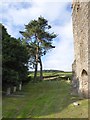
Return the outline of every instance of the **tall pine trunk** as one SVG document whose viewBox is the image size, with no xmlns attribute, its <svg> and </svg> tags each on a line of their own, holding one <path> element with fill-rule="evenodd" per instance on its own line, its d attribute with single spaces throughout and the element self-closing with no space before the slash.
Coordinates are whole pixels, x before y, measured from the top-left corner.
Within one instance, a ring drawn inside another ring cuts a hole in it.
<svg viewBox="0 0 90 120">
<path fill-rule="evenodd" d="M 34 77 L 34 83 L 36 81 L 37 75 L 37 66 L 38 66 L 36 62 L 35 66 Z"/>
<path fill-rule="evenodd" d="M 41 57 L 39 57 L 40 69 L 40 81 L 44 80 L 43 79 L 43 75 L 42 68 L 42 62 Z"/>
<path fill-rule="evenodd" d="M 34 77 L 34 81 L 35 83 L 37 78 L 37 74 L 38 62 L 38 54 L 37 52 L 35 60 L 36 64 L 35 62 L 35 68 Z M 37 47 L 37 49 L 38 49 L 38 48 Z"/>
<path fill-rule="evenodd" d="M 38 64 L 39 52 L 39 41 L 36 33 L 35 36 L 37 43 L 36 53 L 35 62 L 35 69 L 34 76 L 34 80 L 36 83 L 37 75 Z"/>
</svg>

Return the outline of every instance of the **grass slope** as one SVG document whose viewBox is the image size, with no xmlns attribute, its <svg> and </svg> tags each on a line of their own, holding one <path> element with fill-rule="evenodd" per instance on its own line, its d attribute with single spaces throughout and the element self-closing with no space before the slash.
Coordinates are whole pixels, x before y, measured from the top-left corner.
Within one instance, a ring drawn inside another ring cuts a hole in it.
<svg viewBox="0 0 90 120">
<path fill-rule="evenodd" d="M 86 99 L 81 100 L 76 96 L 72 96 L 70 90 L 71 90 L 70 83 L 67 83 L 69 82 L 62 80 L 64 81 L 46 81 L 35 83 L 30 83 L 24 86 L 22 91 L 21 92 L 17 92 L 18 96 L 7 96 L 9 97 L 3 96 L 3 117 L 6 118 L 87 118 L 88 116 L 88 100 Z M 81 104 L 78 106 L 73 106 L 73 102 L 75 101 L 77 101 Z"/>
<path fill-rule="evenodd" d="M 49 69 L 48 72 L 45 72 L 44 70 L 43 74 L 44 78 L 46 76 L 59 75 L 60 76 L 65 75 L 63 76 L 68 75 L 72 75 L 72 72 L 63 72 L 55 71 L 57 72 L 53 71 L 51 72 Z M 29 76 L 33 77 L 34 76 L 34 72 L 29 72 L 31 73 L 27 76 Z M 38 70 L 37 75 L 38 76 L 40 76 L 40 72 Z"/>
</svg>

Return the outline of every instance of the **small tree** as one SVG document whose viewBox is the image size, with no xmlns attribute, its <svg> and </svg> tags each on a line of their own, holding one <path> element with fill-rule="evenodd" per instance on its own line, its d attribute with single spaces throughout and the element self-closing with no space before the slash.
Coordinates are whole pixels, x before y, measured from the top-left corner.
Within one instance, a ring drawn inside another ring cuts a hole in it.
<svg viewBox="0 0 90 120">
<path fill-rule="evenodd" d="M 31 53 L 35 53 L 33 54 L 34 60 L 35 70 L 34 75 L 34 79 L 36 82 L 37 73 L 38 63 L 40 63 L 41 72 L 40 73 L 40 78 L 42 81 L 42 63 L 41 56 L 46 54 L 47 51 L 49 51 L 47 50 L 52 48 L 55 46 L 52 46 L 52 42 L 53 38 L 55 38 L 57 35 L 53 33 L 48 33 L 50 32 L 46 31 L 52 27 L 49 25 L 48 26 L 48 21 L 42 17 L 39 17 L 38 20 L 34 20 L 30 21 L 28 25 L 25 25 L 25 31 L 20 31 L 20 33 L 24 36 L 23 40 L 24 38 L 30 46 L 31 45 L 33 44 L 33 46 L 31 46 L 31 50 L 32 48 L 31 52 Z M 33 51 L 34 49 L 34 52 L 32 52 Z"/>
</svg>

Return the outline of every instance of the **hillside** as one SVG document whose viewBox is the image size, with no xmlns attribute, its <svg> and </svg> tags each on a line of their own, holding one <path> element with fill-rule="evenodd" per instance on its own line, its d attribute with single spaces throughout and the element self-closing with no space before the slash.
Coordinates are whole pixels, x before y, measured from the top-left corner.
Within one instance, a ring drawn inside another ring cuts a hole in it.
<svg viewBox="0 0 90 120">
<path fill-rule="evenodd" d="M 88 116 L 88 100 L 86 99 L 80 99 L 79 97 L 71 95 L 71 85 L 70 81 L 60 80 L 62 81 L 46 81 L 35 83 L 30 83 L 24 86 L 23 85 L 23 90 L 20 92 L 16 92 L 16 93 L 12 95 L 7 97 L 8 96 L 3 96 L 3 117 L 8 118 L 87 118 Z M 79 104 L 78 106 L 74 106 L 73 103 L 74 102 L 76 102 L 77 100 Z"/>
</svg>

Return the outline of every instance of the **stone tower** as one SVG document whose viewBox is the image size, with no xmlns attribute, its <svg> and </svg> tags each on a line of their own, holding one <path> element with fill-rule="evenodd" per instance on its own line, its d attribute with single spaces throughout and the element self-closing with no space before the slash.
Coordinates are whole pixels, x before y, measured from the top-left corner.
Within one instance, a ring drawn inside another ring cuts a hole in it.
<svg viewBox="0 0 90 120">
<path fill-rule="evenodd" d="M 90 2 L 81 2 L 81 0 L 74 0 L 72 6 L 73 11 L 72 15 L 73 29 L 74 45 L 74 62 L 72 66 L 73 76 L 72 84 L 73 86 L 73 90 L 74 92 L 79 94 L 79 95 L 87 98 L 90 97 L 90 95 L 88 94 L 90 90 L 89 91 L 90 86 L 89 88 L 90 80 L 89 78 L 90 74 L 90 36 L 89 38 L 90 34 L 90 14 L 89 16 L 90 12 Z"/>
</svg>

